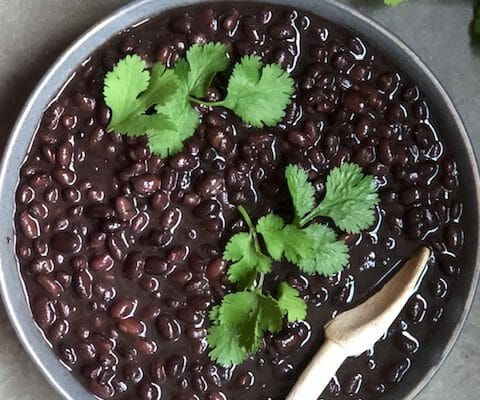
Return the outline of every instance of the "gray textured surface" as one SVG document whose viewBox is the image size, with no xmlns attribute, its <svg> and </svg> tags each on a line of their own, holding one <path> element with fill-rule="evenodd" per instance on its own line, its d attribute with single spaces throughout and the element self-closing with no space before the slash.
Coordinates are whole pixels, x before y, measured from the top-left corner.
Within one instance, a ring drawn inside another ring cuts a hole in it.
<svg viewBox="0 0 480 400">
<path fill-rule="evenodd" d="M 72 40 L 91 25 L 128 0 L 0 0 L 0 53 L 2 57 L 0 68 L 0 149 L 3 144 L 24 101 L 46 68 Z M 354 5 L 389 28 L 413 48 L 430 67 L 447 89 L 464 120 L 476 149 L 480 154 L 480 43 L 474 46 L 466 28 L 472 16 L 471 0 L 413 0 L 398 9 L 389 9 L 380 5 L 381 0 L 342 0 L 342 2 Z M 478 389 L 480 382 L 480 349 L 477 332 L 480 327 L 480 298 L 475 303 L 465 329 L 454 350 L 440 371 L 418 400 L 474 400 L 479 398 Z M 3 309 L 0 304 L 0 399 L 31 400 L 60 400 L 59 396 L 51 389 L 24 352 L 14 334 Z"/>
</svg>

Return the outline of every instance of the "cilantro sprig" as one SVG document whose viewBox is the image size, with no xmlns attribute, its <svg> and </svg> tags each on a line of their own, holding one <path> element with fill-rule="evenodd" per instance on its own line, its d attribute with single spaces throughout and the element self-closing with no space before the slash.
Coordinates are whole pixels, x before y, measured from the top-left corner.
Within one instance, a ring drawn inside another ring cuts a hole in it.
<svg viewBox="0 0 480 400">
<path fill-rule="evenodd" d="M 182 149 L 184 140 L 193 135 L 200 122 L 201 115 L 193 104 L 214 107 L 222 106 L 231 110 L 253 127 L 274 126 L 282 120 L 294 90 L 294 80 L 277 64 L 263 65 L 260 57 L 252 55 L 243 57 L 233 68 L 233 72 L 229 79 L 225 99 L 217 102 L 203 101 L 213 80 L 219 73 L 228 70 L 231 61 L 225 44 L 212 42 L 204 45 L 195 44 L 189 48 L 184 59 L 180 59 L 173 68 L 166 68 L 162 63 L 155 63 L 149 71 L 146 62 L 137 55 L 129 55 L 119 61 L 111 71 L 107 73 L 104 82 L 104 98 L 113 115 L 107 130 L 131 136 L 146 135 L 152 152 L 163 157 L 177 153 Z"/>
<path fill-rule="evenodd" d="M 266 275 L 272 271 L 273 262 L 285 259 L 307 274 L 333 275 L 341 271 L 348 265 L 349 255 L 346 243 L 338 239 L 335 231 L 328 225 L 319 221 L 318 217 L 330 219 L 338 228 L 347 232 L 359 232 L 370 227 L 374 221 L 374 209 L 378 201 L 377 186 L 372 176 L 365 175 L 357 164 L 346 163 L 331 170 L 326 180 L 326 195 L 315 207 L 315 188 L 309 181 L 306 171 L 295 165 L 286 166 L 285 175 L 294 210 L 293 222 L 288 223 L 280 216 L 270 213 L 260 218 L 255 225 L 244 207 L 239 205 L 238 210 L 247 224 L 248 232 L 241 232 L 231 236 L 222 257 L 231 263 L 227 272 L 228 277 L 238 291 L 225 296 L 220 305 L 215 306 L 210 313 L 211 326 L 208 331 L 207 341 L 211 349 L 208 355 L 215 361 L 225 366 L 240 364 L 260 349 L 265 332 L 276 333 L 280 331 L 285 316 L 289 323 L 305 319 L 307 311 L 307 305 L 298 291 L 282 281 L 278 284 L 276 297 L 263 293 L 263 283 Z"/>
</svg>

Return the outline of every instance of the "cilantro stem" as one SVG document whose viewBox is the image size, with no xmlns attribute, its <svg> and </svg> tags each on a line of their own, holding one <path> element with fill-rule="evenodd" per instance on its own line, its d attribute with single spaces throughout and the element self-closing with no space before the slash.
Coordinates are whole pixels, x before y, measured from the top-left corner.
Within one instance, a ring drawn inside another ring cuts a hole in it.
<svg viewBox="0 0 480 400">
<path fill-rule="evenodd" d="M 189 100 L 194 103 L 199 104 L 205 106 L 212 107 L 223 106 L 224 104 L 224 100 L 222 101 L 211 102 L 198 99 L 192 96 L 189 96 Z"/>
<path fill-rule="evenodd" d="M 303 228 L 307 224 L 313 220 L 315 218 L 322 215 L 320 205 L 318 207 L 313 210 L 305 216 L 299 221 L 299 226 Z"/>
<path fill-rule="evenodd" d="M 246 209 L 241 205 L 237 206 L 237 208 L 240 213 L 245 221 L 248 227 L 253 238 L 255 249 L 258 253 L 264 254 L 261 249 L 256 229 Z M 264 273 L 261 273 L 257 281 L 253 286 L 257 289 L 261 289 L 263 286 L 265 275 Z"/>
<path fill-rule="evenodd" d="M 240 204 L 237 208 L 240 213 L 247 224 L 248 227 L 251 231 L 256 233 L 255 231 L 255 227 L 248 213 L 245 208 L 241 205 Z"/>
</svg>

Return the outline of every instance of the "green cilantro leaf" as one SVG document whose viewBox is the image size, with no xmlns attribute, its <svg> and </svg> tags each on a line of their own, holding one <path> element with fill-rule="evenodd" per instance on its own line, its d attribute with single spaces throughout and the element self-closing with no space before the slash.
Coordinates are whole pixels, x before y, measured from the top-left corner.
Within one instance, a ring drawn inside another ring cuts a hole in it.
<svg viewBox="0 0 480 400">
<path fill-rule="evenodd" d="M 284 247 L 284 254 L 286 259 L 290 262 L 294 264 L 298 264 L 304 257 L 311 257 L 313 254 L 314 244 L 309 236 L 306 231 L 302 229 L 295 225 L 290 224 L 285 226 L 282 232 L 282 235 Z"/>
<path fill-rule="evenodd" d="M 285 225 L 283 219 L 274 214 L 270 213 L 260 219 L 257 223 L 256 229 L 258 233 L 262 235 L 265 242 L 266 247 L 271 257 L 276 261 L 280 261 L 284 250 L 283 236 L 282 231 Z"/>
<path fill-rule="evenodd" d="M 364 175 L 361 168 L 357 165 L 353 163 L 346 163 L 331 170 L 326 181 L 326 194 L 322 202 L 308 215 L 302 221 L 302 225 L 316 217 L 322 216 L 331 218 L 339 228 L 349 233 L 359 233 L 361 230 L 366 229 L 374 223 L 375 219 L 375 207 L 378 203 L 379 199 L 376 183 L 372 175 Z"/>
<path fill-rule="evenodd" d="M 157 111 L 172 106 L 172 101 L 179 96 L 180 83 L 173 70 L 169 70 L 161 64 L 155 64 L 149 73 L 146 69 L 146 62 L 137 55 L 130 55 L 119 61 L 112 71 L 107 74 L 104 84 L 104 95 L 106 103 L 112 111 L 112 118 L 108 129 L 132 136 L 147 135 L 149 145 L 152 151 L 162 157 L 179 151 L 182 147 L 182 139 L 174 122 L 180 119 L 173 113 L 162 113 Z M 147 113 L 154 106 L 158 113 Z"/>
<path fill-rule="evenodd" d="M 384 3 L 389 6 L 395 7 L 407 1 L 408 0 L 384 0 Z"/>
<path fill-rule="evenodd" d="M 305 319 L 307 311 L 307 306 L 304 300 L 300 296 L 299 291 L 293 288 L 285 282 L 280 282 L 278 289 L 277 298 L 278 306 L 282 311 L 282 313 L 286 316 L 288 321 L 292 323 L 298 321 Z"/>
<path fill-rule="evenodd" d="M 285 175 L 289 191 L 293 202 L 295 214 L 295 220 L 298 222 L 308 213 L 313 210 L 315 197 L 315 190 L 312 184 L 308 180 L 308 175 L 306 171 L 296 165 L 288 165 L 285 171 Z"/>
<path fill-rule="evenodd" d="M 168 129 L 172 127 L 171 121 L 167 117 L 160 118 L 156 115 L 147 115 L 146 113 L 152 106 L 165 104 L 174 94 L 178 87 L 178 82 L 173 72 L 159 64 L 154 66 L 151 72 L 147 71 L 145 61 L 137 55 L 130 55 L 119 61 L 115 67 L 105 76 L 104 91 L 105 102 L 112 112 L 112 117 L 108 129 L 110 131 L 114 130 L 120 133 L 135 136 L 144 135 L 153 125 L 158 129 Z"/>
<path fill-rule="evenodd" d="M 295 225 L 285 225 L 284 221 L 279 217 L 271 213 L 261 218 L 257 224 L 256 231 L 262 235 L 269 254 L 275 261 L 280 261 L 283 254 L 288 261 L 296 264 L 306 255 L 311 256 L 314 245 L 312 241 L 304 230 Z"/>
<path fill-rule="evenodd" d="M 342 241 L 338 241 L 334 231 L 326 225 L 322 224 L 312 224 L 304 229 L 308 236 L 314 242 L 314 252 L 309 256 L 303 256 L 298 265 L 301 270 L 309 274 L 313 274 L 317 273 L 326 276 L 331 276 L 341 271 L 348 264 L 349 260 L 348 246 Z"/>
<path fill-rule="evenodd" d="M 196 45 L 189 48 L 186 55 L 186 58 L 189 65 L 188 76 L 188 93 L 196 97 L 201 98 L 205 96 L 210 85 L 216 73 L 224 71 L 228 68 L 229 62 L 228 53 L 226 45 L 218 42 L 216 43 L 211 42 L 202 46 Z"/>
<path fill-rule="evenodd" d="M 230 281 L 236 284 L 237 288 L 241 290 L 251 287 L 256 279 L 257 273 L 261 273 L 265 274 L 271 272 L 272 260 L 256 249 L 253 234 L 250 232 L 241 232 L 233 236 L 228 243 L 223 254 L 225 260 L 233 262 L 230 266 L 227 273 Z"/>
<path fill-rule="evenodd" d="M 218 105 L 223 105 L 231 109 L 245 121 L 255 127 L 273 126 L 280 122 L 285 115 L 285 110 L 290 101 L 292 95 L 294 91 L 294 80 L 277 64 L 263 65 L 259 56 L 245 56 L 235 66 L 229 81 L 227 98 Z"/>
<path fill-rule="evenodd" d="M 109 131 L 116 129 L 123 132 L 122 126 L 129 118 L 133 114 L 141 112 L 142 103 L 138 98 L 143 91 L 147 90 L 150 80 L 150 75 L 146 68 L 147 67 L 145 61 L 137 55 L 132 55 L 126 57 L 118 62 L 112 71 L 108 72 L 105 78 L 103 91 L 106 104 L 109 106 L 112 112 L 112 116 L 109 127 Z"/>
<path fill-rule="evenodd" d="M 248 358 L 248 353 L 245 348 L 240 346 L 237 337 L 233 335 L 230 329 L 224 325 L 213 325 L 208 330 L 207 341 L 212 350 L 209 353 L 209 357 L 213 360 L 226 367 L 233 365 L 241 364 L 243 362 Z"/>
<path fill-rule="evenodd" d="M 283 314 L 276 300 L 269 296 L 266 296 L 260 293 L 258 296 L 258 320 L 257 320 L 259 329 L 261 330 L 263 335 L 264 331 L 268 331 L 272 333 L 276 333 L 281 330 Z"/>
<path fill-rule="evenodd" d="M 211 349 L 209 356 L 224 366 L 241 363 L 247 359 L 249 354 L 258 351 L 261 343 L 261 338 L 266 330 L 275 333 L 281 329 L 283 315 L 276 301 L 270 297 L 262 294 L 258 291 L 244 291 L 226 295 L 221 304 L 210 316 L 212 320 L 212 326 L 208 329 L 207 341 Z"/>
<path fill-rule="evenodd" d="M 185 139 L 191 136 L 200 123 L 200 114 L 193 108 L 192 108 L 188 99 L 188 88 L 186 84 L 185 72 L 184 67 L 188 68 L 188 66 L 184 60 L 180 60 L 176 65 L 173 71 L 174 74 L 179 83 L 178 89 L 168 102 L 155 108 L 157 112 L 167 115 L 175 124 L 175 131 L 179 138 Z"/>
</svg>

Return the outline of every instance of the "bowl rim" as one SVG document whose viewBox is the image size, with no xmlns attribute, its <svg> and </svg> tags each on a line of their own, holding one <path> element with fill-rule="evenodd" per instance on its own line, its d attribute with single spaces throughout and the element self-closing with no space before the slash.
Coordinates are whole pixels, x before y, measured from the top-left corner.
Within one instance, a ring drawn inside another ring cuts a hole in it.
<svg viewBox="0 0 480 400">
<path fill-rule="evenodd" d="M 0 215 L 0 287 L 4 305 L 13 327 L 25 350 L 54 389 L 67 400 L 94 399 L 93 395 L 82 386 L 58 360 L 49 347 L 43 334 L 34 322 L 28 303 L 15 252 L 15 231 L 12 217 L 15 209 L 15 193 L 18 182 L 18 170 L 30 148 L 30 144 L 46 106 L 52 102 L 62 87 L 68 83 L 77 67 L 87 60 L 90 54 L 116 34 L 126 28 L 139 25 L 165 10 L 195 3 L 204 3 L 205 0 L 184 0 L 176 4 L 175 0 L 138 0 L 123 6 L 94 25 L 69 46 L 48 70 L 36 87 L 25 104 L 11 133 L 4 151 L 0 168 L 0 197 L 7 200 L 4 210 Z M 351 7 L 332 0 L 311 0 L 297 1 L 292 4 L 293 0 L 267 0 L 266 3 L 288 5 L 317 14 L 339 25 L 356 30 L 377 46 L 380 38 L 387 46 L 393 46 L 396 56 L 386 55 L 398 64 L 396 57 L 405 56 L 412 64 L 412 69 L 422 76 L 440 98 L 437 102 L 444 108 L 463 143 L 468 166 L 472 168 L 476 211 L 480 210 L 479 190 L 480 186 L 480 175 L 473 147 L 464 125 L 449 96 L 436 77 L 415 52 L 385 27 Z M 480 274 L 480 255 L 477 250 L 472 264 L 475 268 L 461 314 L 446 344 L 434 362 L 422 377 L 407 393 L 405 399 L 413 399 L 428 383 L 451 351 L 464 325 L 473 302 Z M 480 229 L 477 223 L 475 232 L 478 240 Z M 321 15 L 316 9 L 324 10 Z M 206 0 L 212 3 L 220 0 Z M 7 268 L 13 265 L 17 268 Z"/>
</svg>

